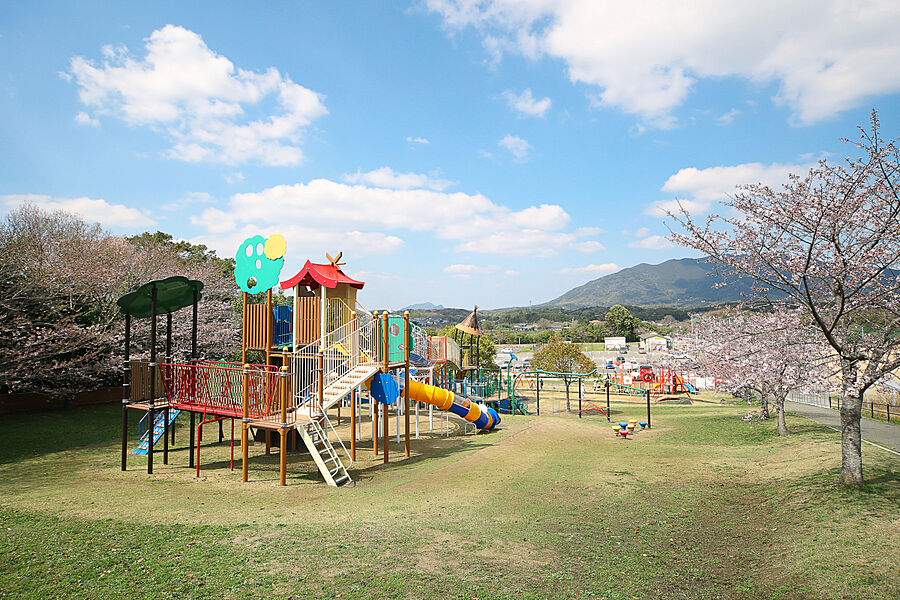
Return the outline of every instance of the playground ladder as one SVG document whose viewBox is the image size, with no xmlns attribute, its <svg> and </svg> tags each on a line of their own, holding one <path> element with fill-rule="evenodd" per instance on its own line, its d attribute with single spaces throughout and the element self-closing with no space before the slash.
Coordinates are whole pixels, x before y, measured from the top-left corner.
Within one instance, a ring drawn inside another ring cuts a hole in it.
<svg viewBox="0 0 900 600">
<path fill-rule="evenodd" d="M 316 419 L 306 424 L 300 424 L 296 426 L 306 446 L 328 485 L 338 487 L 353 482 L 344 465 L 327 436 L 324 429 Z"/>
<path fill-rule="evenodd" d="M 164 425 L 165 413 L 167 411 L 161 409 L 157 412 L 154 421 L 153 432 L 154 448 L 159 441 L 167 429 Z M 149 429 L 141 437 L 140 443 L 133 452 L 134 455 L 147 455 L 149 448 Z M 182 410 L 169 409 L 169 423 L 170 427 Z M 149 416 L 149 412 L 142 420 L 142 422 Z"/>
</svg>

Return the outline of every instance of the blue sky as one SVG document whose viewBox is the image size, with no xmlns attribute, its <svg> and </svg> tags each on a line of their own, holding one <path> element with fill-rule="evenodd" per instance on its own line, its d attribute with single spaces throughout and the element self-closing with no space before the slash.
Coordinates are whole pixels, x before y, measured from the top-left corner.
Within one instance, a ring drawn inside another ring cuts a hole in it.
<svg viewBox="0 0 900 600">
<path fill-rule="evenodd" d="M 453 306 L 497 307 L 545 302 L 584 282 L 627 266 L 691 255 L 667 242 L 663 211 L 677 197 L 696 214 L 706 214 L 739 183 L 777 183 L 821 157 L 840 158 L 850 150 L 838 138 L 851 136 L 877 107 L 886 136 L 897 137 L 900 82 L 900 5 L 894 2 L 760 2 L 751 4 L 513 0 L 427 0 L 404 3 L 211 3 L 0 3 L 0 212 L 27 202 L 78 213 L 120 234 L 160 229 L 231 256 L 246 236 L 281 232 L 288 240 L 284 280 L 306 261 L 343 251 L 348 274 L 367 281 L 362 304 L 395 307 L 427 301 Z"/>
</svg>

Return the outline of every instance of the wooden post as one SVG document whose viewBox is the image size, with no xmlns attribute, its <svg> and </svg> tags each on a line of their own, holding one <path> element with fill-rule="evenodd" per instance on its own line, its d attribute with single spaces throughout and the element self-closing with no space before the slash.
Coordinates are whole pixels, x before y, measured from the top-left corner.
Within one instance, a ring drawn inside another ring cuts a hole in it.
<svg viewBox="0 0 900 600">
<path fill-rule="evenodd" d="M 126 471 L 127 467 L 128 417 L 128 407 L 130 402 L 131 376 L 130 351 L 131 315 L 127 313 L 125 315 L 125 328 L 123 376 L 122 423 L 121 467 L 121 471 Z"/>
<path fill-rule="evenodd" d="M 404 404 L 405 426 L 405 457 L 410 458 L 410 417 L 409 415 L 410 407 L 410 326 L 409 311 L 404 311 L 404 327 L 405 364 L 404 387 Z"/>
<path fill-rule="evenodd" d="M 242 386 L 243 400 L 241 441 L 242 451 L 242 481 L 247 483 L 249 472 L 249 443 L 248 439 L 249 419 L 249 387 L 250 365 L 245 362 L 243 365 Z M 246 348 L 244 352 L 246 355 Z"/>
<path fill-rule="evenodd" d="M 289 389 L 289 372 L 287 366 L 282 366 L 280 372 L 282 388 L 281 391 L 281 407 L 280 415 L 281 419 L 280 428 L 280 485 L 286 486 L 286 467 L 287 445 L 287 408 Z"/>
<path fill-rule="evenodd" d="M 351 460 L 356 462 L 357 424 L 358 389 L 354 388 L 351 392 L 351 425 L 350 423 L 351 431 Z"/>
<path fill-rule="evenodd" d="M 351 460 L 356 462 L 357 423 L 358 397 L 358 387 L 351 389 L 351 424 Z M 359 359 L 358 322 L 358 317 L 356 311 L 351 311 L 351 329 L 350 350 L 351 364 Z"/>
<path fill-rule="evenodd" d="M 249 294 L 246 292 L 243 293 L 243 308 L 242 331 L 242 364 L 247 364 L 247 340 L 248 336 L 247 334 L 249 317 L 248 316 Z"/>
<path fill-rule="evenodd" d="M 147 463 L 148 475 L 153 473 L 154 432 L 155 422 L 155 402 L 157 370 L 157 341 L 156 337 L 157 329 L 157 307 L 158 291 L 156 285 L 153 283 L 151 295 L 151 353 L 149 366 L 150 378 L 150 392 L 148 416 L 149 425 L 148 442 L 148 465 Z"/>
</svg>

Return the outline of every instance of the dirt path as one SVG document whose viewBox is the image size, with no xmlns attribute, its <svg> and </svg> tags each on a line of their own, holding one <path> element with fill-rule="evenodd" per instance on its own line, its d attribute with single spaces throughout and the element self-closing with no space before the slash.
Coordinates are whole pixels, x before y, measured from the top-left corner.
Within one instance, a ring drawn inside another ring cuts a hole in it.
<svg viewBox="0 0 900 600">
<path fill-rule="evenodd" d="M 872 443 L 891 449 L 895 452 L 900 452 L 900 428 L 896 425 L 865 418 L 861 419 L 861 428 L 863 439 Z M 840 430 L 840 413 L 836 410 L 788 401 L 785 405 L 790 411 L 811 419 L 830 428 Z"/>
</svg>

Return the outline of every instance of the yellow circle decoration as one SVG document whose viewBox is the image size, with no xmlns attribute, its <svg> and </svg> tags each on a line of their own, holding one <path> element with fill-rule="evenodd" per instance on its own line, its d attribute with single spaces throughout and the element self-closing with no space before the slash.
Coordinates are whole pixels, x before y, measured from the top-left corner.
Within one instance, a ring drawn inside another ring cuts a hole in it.
<svg viewBox="0 0 900 600">
<path fill-rule="evenodd" d="M 275 260 L 284 256 L 286 249 L 286 239 L 280 234 L 273 234 L 265 241 L 265 255 L 271 260 Z"/>
</svg>

